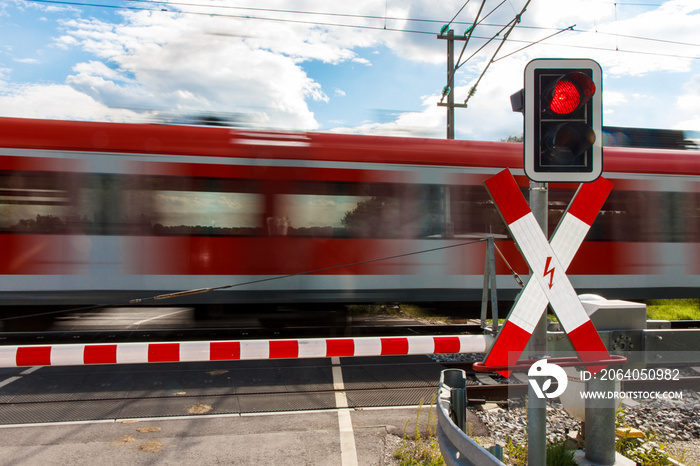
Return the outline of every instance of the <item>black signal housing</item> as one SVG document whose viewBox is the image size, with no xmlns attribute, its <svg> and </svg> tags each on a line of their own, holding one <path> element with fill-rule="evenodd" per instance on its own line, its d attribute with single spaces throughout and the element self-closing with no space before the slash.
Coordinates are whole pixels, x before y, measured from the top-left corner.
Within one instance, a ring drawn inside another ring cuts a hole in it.
<svg viewBox="0 0 700 466">
<path fill-rule="evenodd" d="M 596 61 L 584 59 L 538 59 L 530 62 L 525 68 L 524 109 L 524 165 L 526 175 L 535 182 L 591 182 L 602 174 L 602 70 Z"/>
</svg>

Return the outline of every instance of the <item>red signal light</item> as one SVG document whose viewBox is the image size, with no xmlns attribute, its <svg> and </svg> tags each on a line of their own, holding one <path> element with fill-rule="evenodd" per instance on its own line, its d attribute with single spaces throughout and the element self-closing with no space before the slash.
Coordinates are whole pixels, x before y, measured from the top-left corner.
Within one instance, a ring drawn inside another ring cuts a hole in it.
<svg viewBox="0 0 700 466">
<path fill-rule="evenodd" d="M 596 92 L 595 84 L 589 76 L 579 72 L 576 72 L 565 75 L 554 83 L 545 94 L 546 101 L 546 105 L 551 112 L 560 115 L 567 115 L 573 112 L 586 103 Z"/>
<path fill-rule="evenodd" d="M 578 107 L 581 100 L 581 96 L 577 87 L 571 82 L 567 80 L 559 80 L 554 87 L 552 98 L 549 107 L 553 112 L 561 115 L 570 113 Z"/>
</svg>

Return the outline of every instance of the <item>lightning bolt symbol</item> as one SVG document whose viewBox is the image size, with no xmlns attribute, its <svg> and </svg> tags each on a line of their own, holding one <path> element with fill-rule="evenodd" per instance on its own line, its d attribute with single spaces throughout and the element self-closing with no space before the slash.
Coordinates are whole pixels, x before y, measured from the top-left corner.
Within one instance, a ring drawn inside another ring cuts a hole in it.
<svg viewBox="0 0 700 466">
<path fill-rule="evenodd" d="M 550 277 L 549 288 L 550 290 L 553 286 L 553 282 L 555 267 L 549 268 L 552 258 L 551 256 L 548 256 L 546 260 L 545 269 L 543 276 L 546 277 L 549 273 Z"/>
</svg>

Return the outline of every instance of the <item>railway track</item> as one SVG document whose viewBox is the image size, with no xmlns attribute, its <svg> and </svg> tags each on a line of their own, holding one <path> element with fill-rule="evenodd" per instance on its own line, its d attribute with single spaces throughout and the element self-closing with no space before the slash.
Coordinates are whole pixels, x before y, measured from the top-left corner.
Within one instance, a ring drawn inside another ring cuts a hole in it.
<svg viewBox="0 0 700 466">
<path fill-rule="evenodd" d="M 476 372 L 472 370 L 472 363 L 464 362 L 457 363 L 442 363 L 445 367 L 465 370 L 467 381 L 467 396 L 473 405 L 488 401 L 499 402 L 526 395 L 529 387 L 526 378 L 519 379 L 514 375 L 510 382 L 498 375 L 492 377 L 490 373 Z M 680 377 L 676 380 L 626 380 L 621 383 L 621 391 L 647 391 L 652 392 L 689 390 L 700 391 L 700 374 L 696 376 L 688 376 Z M 664 364 L 664 368 L 669 366 Z"/>
<path fill-rule="evenodd" d="M 449 325 L 421 325 L 413 323 L 396 325 L 364 325 L 341 328 L 320 326 L 293 327 L 274 329 L 256 327 L 234 328 L 168 329 L 135 329 L 47 331 L 38 333 L 34 332 L 0 332 L 0 345 L 18 345 L 76 343 L 146 342 L 238 340 L 264 339 L 303 338 L 360 337 L 371 336 L 388 336 L 443 335 L 474 334 L 482 332 L 478 324 Z"/>
<path fill-rule="evenodd" d="M 185 416 L 199 414 L 239 414 L 263 412 L 334 409 L 336 389 L 327 377 L 331 366 L 328 360 L 287 361 L 240 361 L 232 362 L 103 366 L 45 367 L 34 371 L 4 370 L 2 378 L 13 383 L 0 384 L 0 402 L 4 412 L 0 424 L 14 424 L 153 417 Z M 344 389 L 349 407 L 357 409 L 379 406 L 409 406 L 429 403 L 436 391 L 440 372 L 447 367 L 464 369 L 467 373 L 467 395 L 470 406 L 491 402 L 502 403 L 526 395 L 528 383 L 516 379 L 507 384 L 503 378 L 473 372 L 469 363 L 437 363 L 425 357 L 342 358 Z M 669 381 L 628 381 L 622 384 L 622 391 L 657 391 L 700 390 L 700 375 Z"/>
<path fill-rule="evenodd" d="M 337 337 L 437 335 L 478 334 L 483 332 L 480 325 L 475 323 L 446 325 L 427 325 L 415 324 L 371 325 L 356 325 L 345 327 L 311 326 L 276 328 L 247 327 L 233 328 L 176 328 L 77 330 L 53 330 L 38 332 L 31 331 L 11 332 L 0 332 L 0 345 L 82 343 L 173 341 L 228 340 L 295 338 L 324 338 Z M 662 328 L 681 329 L 689 329 L 700 328 L 700 321 L 674 321 Z"/>
</svg>

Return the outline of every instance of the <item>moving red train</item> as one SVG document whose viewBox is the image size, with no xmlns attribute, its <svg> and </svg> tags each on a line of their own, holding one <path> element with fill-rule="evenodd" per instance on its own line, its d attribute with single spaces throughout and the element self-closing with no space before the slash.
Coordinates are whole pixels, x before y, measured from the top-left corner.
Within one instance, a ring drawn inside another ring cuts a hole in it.
<svg viewBox="0 0 700 466">
<path fill-rule="evenodd" d="M 176 291 L 255 281 L 259 283 L 176 299 L 173 303 L 317 303 L 406 301 L 457 302 L 480 300 L 486 243 L 475 241 L 495 234 L 498 247 L 521 275 L 528 271 L 482 183 L 503 168 L 511 168 L 525 191 L 529 182 L 522 173 L 522 145 L 515 143 L 435 140 L 328 134 L 271 132 L 217 127 L 98 123 L 0 118 L 0 280 L 0 306 L 117 303 Z M 616 186 L 568 271 L 578 292 L 594 292 L 610 298 L 700 297 L 700 151 L 605 147 L 604 174 Z M 550 184 L 550 234 L 571 199 L 575 185 Z M 502 261 L 497 258 L 499 295 L 512 299 L 519 289 Z M 289 274 L 289 278 L 259 281 Z"/>
</svg>

